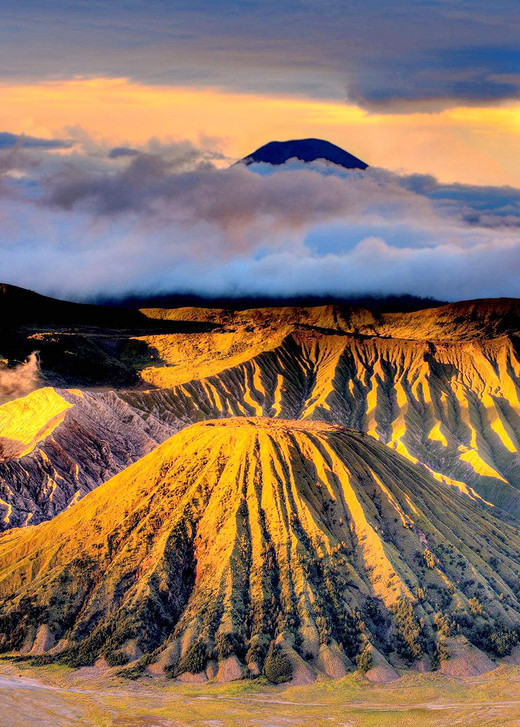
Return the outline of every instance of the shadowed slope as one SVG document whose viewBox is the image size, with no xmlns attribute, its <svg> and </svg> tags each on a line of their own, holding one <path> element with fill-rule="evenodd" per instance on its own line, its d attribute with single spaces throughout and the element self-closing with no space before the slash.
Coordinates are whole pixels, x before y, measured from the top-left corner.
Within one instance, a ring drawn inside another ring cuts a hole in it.
<svg viewBox="0 0 520 727">
<path fill-rule="evenodd" d="M 427 652 L 435 659 L 446 632 L 462 633 L 495 653 L 505 653 L 516 641 L 515 627 L 519 624 L 520 531 L 493 518 L 492 509 L 436 482 L 429 474 L 371 438 L 328 423 L 242 418 L 202 423 L 187 428 L 50 522 L 4 534 L 0 539 L 0 628 L 2 649 L 39 652 L 51 649 L 73 664 L 87 664 L 104 654 L 115 664 L 153 652 L 151 659 L 177 672 L 202 670 L 209 659 L 258 672 L 274 639 L 296 660 L 299 654 L 317 666 L 334 661 L 337 674 L 370 645 L 412 661 Z M 493 642 L 491 633 L 502 634 L 499 647 Z"/>
</svg>

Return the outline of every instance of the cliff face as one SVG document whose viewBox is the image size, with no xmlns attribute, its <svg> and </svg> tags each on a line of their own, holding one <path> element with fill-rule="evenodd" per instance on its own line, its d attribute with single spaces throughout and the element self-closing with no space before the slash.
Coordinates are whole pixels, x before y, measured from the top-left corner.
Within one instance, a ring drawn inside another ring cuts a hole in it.
<svg viewBox="0 0 520 727">
<path fill-rule="evenodd" d="M 52 516 L 150 450 L 179 428 L 204 419 L 237 416 L 262 416 L 334 422 L 365 432 L 425 468 L 438 480 L 520 517 L 520 407 L 519 304 L 515 300 L 461 303 L 410 313 L 377 313 L 354 307 L 272 308 L 241 311 L 204 309 L 142 310 L 141 317 L 158 325 L 188 327 L 189 332 L 127 332 L 126 345 L 117 344 L 111 352 L 139 384 L 134 389 L 102 391 L 104 368 L 96 369 L 98 388 L 86 390 L 40 389 L 27 397 L 0 407 L 0 492 L 3 528 L 33 523 Z M 63 348 L 68 335 L 25 330 L 18 333 L 28 346 L 54 337 Z M 41 360 L 43 378 L 53 378 L 55 352 L 47 365 L 44 347 Z M 70 384 L 77 380 L 77 367 L 70 367 Z M 99 332 L 83 332 L 99 345 Z M 66 366 L 60 381 L 68 385 Z M 71 351 L 64 348 L 64 362 Z"/>
<path fill-rule="evenodd" d="M 268 668 L 276 648 L 292 665 L 342 675 L 356 659 L 395 654 L 405 663 L 423 658 L 438 659 L 449 633 L 463 634 L 480 647 L 498 655 L 516 642 L 514 627 L 520 621 L 520 530 L 495 519 L 494 508 L 440 483 L 424 469 L 366 435 L 322 422 L 243 417 L 209 421 L 188 427 L 49 522 L 5 533 L 0 539 L 0 649 L 53 655 L 71 664 L 90 664 L 103 655 L 112 664 L 132 660 L 138 669 L 167 669 L 176 674 L 232 669 L 235 676 Z"/>
<path fill-rule="evenodd" d="M 367 433 L 414 461 L 418 461 L 451 485 L 461 488 L 468 486 L 485 499 L 520 515 L 519 404 L 520 365 L 515 344 L 508 336 L 490 340 L 449 341 L 445 343 L 339 335 L 305 331 L 291 334 L 278 346 L 215 375 L 144 395 L 129 393 L 123 396 L 134 406 L 161 416 L 161 411 L 193 420 L 209 416 L 260 415 L 336 422 Z"/>
<path fill-rule="evenodd" d="M 79 391 L 42 388 L 23 398 L 0 407 L 0 421 L 4 420 L 3 432 L 8 436 L 0 437 L 0 529 L 35 524 L 54 516 L 137 459 L 149 452 L 179 428 L 174 423 L 162 421 L 137 411 L 112 392 L 93 394 Z"/>
</svg>

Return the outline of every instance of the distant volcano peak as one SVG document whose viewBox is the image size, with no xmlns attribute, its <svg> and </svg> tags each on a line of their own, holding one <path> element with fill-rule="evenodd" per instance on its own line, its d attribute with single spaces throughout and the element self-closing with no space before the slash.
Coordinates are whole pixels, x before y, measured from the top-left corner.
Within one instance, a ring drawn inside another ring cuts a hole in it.
<svg viewBox="0 0 520 727">
<path fill-rule="evenodd" d="M 367 169 L 367 164 L 343 149 L 325 140 L 313 138 L 305 139 L 269 142 L 241 160 L 244 164 L 249 165 L 257 163 L 265 163 L 277 166 L 285 164 L 289 159 L 297 159 L 304 162 L 312 162 L 316 160 L 323 160 L 348 169 Z"/>
</svg>

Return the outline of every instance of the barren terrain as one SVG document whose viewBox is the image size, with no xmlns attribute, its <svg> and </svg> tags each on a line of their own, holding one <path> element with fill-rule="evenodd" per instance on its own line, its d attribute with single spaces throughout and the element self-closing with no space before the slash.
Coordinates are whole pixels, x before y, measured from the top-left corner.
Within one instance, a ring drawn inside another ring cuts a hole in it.
<svg viewBox="0 0 520 727">
<path fill-rule="evenodd" d="M 161 679 L 133 682 L 107 677 L 98 669 L 70 670 L 61 667 L 33 668 L 4 662 L 0 667 L 1 727 L 25 727 L 32 724 L 44 727 L 233 727 L 239 725 L 246 727 L 385 727 L 392 724 L 401 727 L 514 727 L 520 724 L 520 668 L 503 666 L 491 674 L 468 680 L 453 680 L 440 676 L 411 673 L 388 685 L 370 685 L 356 674 L 338 681 L 323 681 L 303 687 L 274 687 L 262 682 L 219 685 L 187 685 Z"/>
</svg>

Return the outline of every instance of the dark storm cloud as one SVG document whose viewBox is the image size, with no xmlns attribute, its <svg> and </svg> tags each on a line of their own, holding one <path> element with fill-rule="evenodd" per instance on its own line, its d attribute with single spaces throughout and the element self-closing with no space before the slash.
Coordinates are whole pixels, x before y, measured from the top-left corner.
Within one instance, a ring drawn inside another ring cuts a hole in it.
<svg viewBox="0 0 520 727">
<path fill-rule="evenodd" d="M 415 110 L 420 108 L 435 110 L 458 103 L 468 105 L 491 105 L 509 99 L 517 99 L 520 94 L 520 46 L 488 46 L 483 44 L 458 48 L 411 48 L 409 53 L 383 56 L 367 59 L 363 76 L 355 81 L 350 88 L 350 96 L 366 107 L 380 111 Z"/>
<path fill-rule="evenodd" d="M 117 159 L 123 157 L 130 157 L 139 155 L 140 152 L 136 149 L 127 147 L 116 147 L 111 149 L 108 155 L 109 158 L 113 159 Z"/>
<path fill-rule="evenodd" d="M 491 104 L 520 97 L 520 17 L 516 0 L 497 0 L 493 3 L 481 0 L 363 0 L 262 0 L 236 3 L 231 0 L 192 3 L 151 1 L 77 2 L 38 2 L 7 0 L 3 4 L 3 37 L 0 49 L 0 63 L 4 78 L 68 78 L 76 76 L 122 76 L 146 83 L 195 86 L 211 86 L 251 92 L 290 93 L 322 98 L 353 99 L 370 109 L 401 111 L 440 108 L 456 104 Z"/>
<path fill-rule="evenodd" d="M 9 132 L 0 132 L 0 150 L 17 148 L 57 150 L 58 149 L 69 149 L 73 144 L 71 140 L 49 139 L 23 135 L 14 134 Z"/>
</svg>

